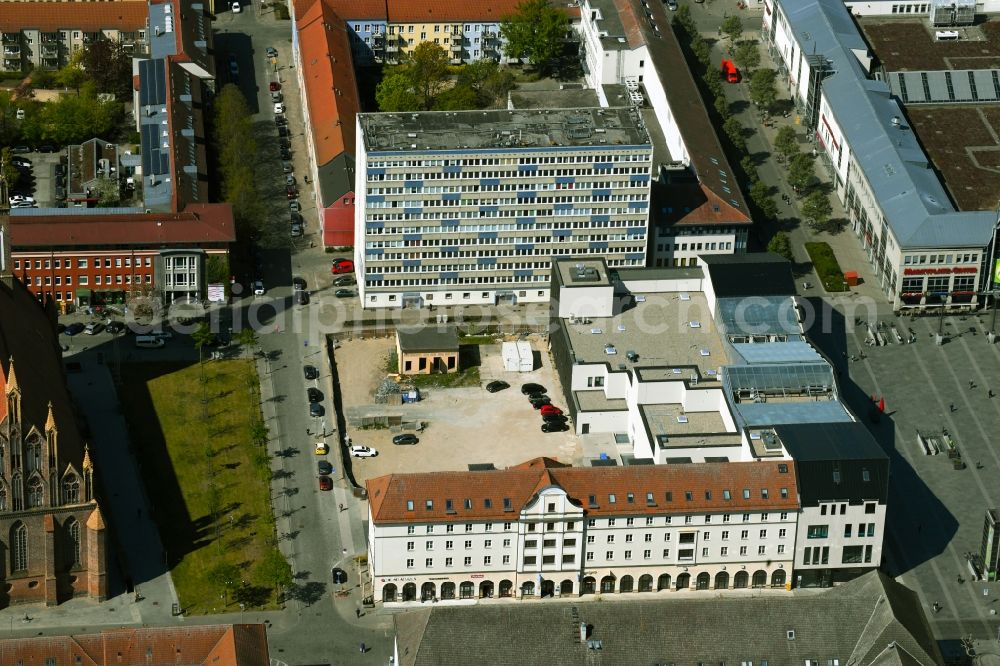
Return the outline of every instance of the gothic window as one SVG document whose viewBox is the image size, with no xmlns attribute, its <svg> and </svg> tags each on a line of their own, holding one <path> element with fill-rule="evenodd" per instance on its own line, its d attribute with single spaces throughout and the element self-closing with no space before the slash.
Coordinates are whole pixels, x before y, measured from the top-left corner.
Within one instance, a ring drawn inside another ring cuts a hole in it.
<svg viewBox="0 0 1000 666">
<path fill-rule="evenodd" d="M 13 573 L 27 571 L 28 567 L 28 550 L 27 529 L 23 523 L 18 522 L 12 527 L 11 534 L 11 548 L 12 552 L 11 565 Z"/>
<path fill-rule="evenodd" d="M 80 565 L 81 551 L 81 538 L 80 525 L 75 519 L 71 518 L 67 521 L 66 528 L 67 539 L 66 548 L 66 563 L 68 567 L 72 568 Z"/>
<path fill-rule="evenodd" d="M 41 445 L 38 439 L 33 437 L 28 443 L 26 448 L 27 464 L 29 473 L 36 470 L 40 469 L 41 465 Z"/>
<path fill-rule="evenodd" d="M 80 493 L 80 489 L 78 477 L 73 474 L 68 474 L 63 481 L 63 504 L 73 504 L 79 502 Z"/>
<path fill-rule="evenodd" d="M 32 508 L 42 506 L 43 494 L 43 487 L 41 481 L 35 477 L 29 482 L 28 493 L 28 508 Z"/>
<path fill-rule="evenodd" d="M 12 468 L 16 470 L 21 469 L 21 457 L 20 446 L 18 442 L 13 442 L 11 448 L 11 452 Z"/>
<path fill-rule="evenodd" d="M 5 511 L 8 509 L 7 498 L 7 493 L 6 489 L 0 489 L 0 511 Z"/>
<path fill-rule="evenodd" d="M 20 475 L 15 474 L 11 482 L 13 503 L 11 508 L 15 511 L 23 510 L 22 481 Z"/>
</svg>

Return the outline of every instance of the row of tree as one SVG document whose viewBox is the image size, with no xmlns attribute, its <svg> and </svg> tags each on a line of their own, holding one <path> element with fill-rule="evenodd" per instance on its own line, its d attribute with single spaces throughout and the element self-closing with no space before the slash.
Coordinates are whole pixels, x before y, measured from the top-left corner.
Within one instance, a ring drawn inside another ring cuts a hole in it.
<svg viewBox="0 0 1000 666">
<path fill-rule="evenodd" d="M 255 234 L 263 217 L 263 208 L 255 177 L 254 169 L 258 160 L 258 146 L 253 129 L 253 122 L 247 101 L 238 87 L 231 83 L 224 86 L 215 99 L 214 108 L 213 139 L 216 150 L 216 159 L 222 178 L 222 199 L 232 204 L 238 235 Z"/>
</svg>

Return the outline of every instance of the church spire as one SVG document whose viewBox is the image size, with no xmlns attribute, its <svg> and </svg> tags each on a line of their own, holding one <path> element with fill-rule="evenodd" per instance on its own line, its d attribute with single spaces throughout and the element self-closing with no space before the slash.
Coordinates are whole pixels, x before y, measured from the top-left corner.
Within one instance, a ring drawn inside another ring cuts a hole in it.
<svg viewBox="0 0 1000 666">
<path fill-rule="evenodd" d="M 53 409 L 51 400 L 48 404 L 48 413 L 47 418 L 44 429 L 46 433 L 57 430 Z"/>
</svg>

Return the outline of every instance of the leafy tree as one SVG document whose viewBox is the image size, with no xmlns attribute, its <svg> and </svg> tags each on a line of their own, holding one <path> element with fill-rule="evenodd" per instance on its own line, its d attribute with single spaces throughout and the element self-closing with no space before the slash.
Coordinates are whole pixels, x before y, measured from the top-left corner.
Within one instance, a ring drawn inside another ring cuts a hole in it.
<svg viewBox="0 0 1000 666">
<path fill-rule="evenodd" d="M 223 184 L 223 198 L 232 204 L 238 233 L 255 232 L 263 217 L 261 199 L 258 192 L 254 170 L 258 150 L 250 111 L 245 98 L 237 86 L 227 83 L 215 98 L 214 136 Z"/>
<path fill-rule="evenodd" d="M 110 134 L 121 120 L 123 113 L 123 105 L 113 102 L 102 102 L 97 99 L 96 91 L 92 82 L 86 82 L 81 87 L 79 95 L 75 96 L 69 95 L 61 97 L 55 101 L 39 105 L 21 123 L 22 137 L 29 143 L 42 143 L 49 142 L 60 145 L 80 143 L 95 136 L 105 136 Z"/>
<path fill-rule="evenodd" d="M 118 179 L 115 177 L 99 179 L 94 188 L 93 194 L 97 194 L 98 202 L 97 207 L 115 207 L 121 204 L 121 188 Z"/>
<path fill-rule="evenodd" d="M 730 110 L 728 101 L 724 95 L 717 95 L 714 99 L 713 105 L 717 114 L 722 118 L 729 118 Z"/>
<path fill-rule="evenodd" d="M 772 237 L 767 246 L 767 250 L 777 254 L 793 262 L 794 258 L 790 241 L 789 236 L 784 232 L 779 231 Z"/>
<path fill-rule="evenodd" d="M 698 35 L 691 43 L 691 51 L 702 65 L 711 70 L 711 48 L 705 40 Z"/>
<path fill-rule="evenodd" d="M 269 550 L 258 564 L 256 570 L 259 577 L 273 585 L 275 592 L 276 601 L 278 599 L 282 588 L 290 586 L 293 581 L 292 571 L 286 560 L 276 548 Z"/>
<path fill-rule="evenodd" d="M 228 605 L 228 591 L 237 584 L 235 583 L 240 580 L 241 573 L 240 568 L 233 564 L 226 562 L 220 562 L 211 568 L 206 574 L 209 583 L 217 587 L 222 589 L 225 604 Z"/>
<path fill-rule="evenodd" d="M 743 126 L 740 120 L 734 116 L 730 116 L 723 124 L 723 130 L 734 146 L 738 146 L 745 145 L 745 140 L 743 134 Z"/>
<path fill-rule="evenodd" d="M 6 90 L 0 90 L 0 145 L 11 145 L 15 144 L 19 134 L 16 116 L 17 108 L 14 103 L 11 92 Z"/>
<path fill-rule="evenodd" d="M 802 209 L 803 215 L 812 221 L 813 226 L 818 227 L 822 227 L 829 221 L 832 211 L 828 196 L 820 190 L 814 190 L 807 196 L 803 202 Z"/>
<path fill-rule="evenodd" d="M 447 51 L 439 45 L 426 41 L 418 44 L 409 57 L 405 66 L 421 105 L 424 110 L 430 110 L 433 106 L 434 99 L 443 89 L 449 77 L 449 61 L 450 57 Z"/>
<path fill-rule="evenodd" d="M 778 207 L 772 196 L 768 196 L 758 204 L 758 208 L 765 219 L 774 220 L 778 218 Z"/>
<path fill-rule="evenodd" d="M 194 345 L 199 352 L 199 360 L 201 363 L 202 357 L 202 351 L 204 347 L 212 342 L 215 336 L 214 336 L 207 322 L 201 322 L 191 334 L 192 341 Z"/>
<path fill-rule="evenodd" d="M 376 99 L 380 112 L 396 112 L 415 111 L 420 109 L 420 103 L 407 73 L 401 71 L 394 73 L 390 73 L 383 77 L 382 81 L 376 87 Z"/>
<path fill-rule="evenodd" d="M 132 56 L 124 49 L 123 44 L 102 38 L 86 46 L 79 63 L 91 80 L 93 80 L 99 92 L 114 94 L 119 101 L 126 101 L 131 98 L 132 90 Z"/>
<path fill-rule="evenodd" d="M 749 92 L 752 101 L 764 111 L 769 112 L 777 96 L 776 83 L 776 73 L 774 70 L 765 68 L 754 71 L 750 77 Z"/>
<path fill-rule="evenodd" d="M 478 107 L 478 101 L 477 96 L 474 90 L 467 86 L 461 85 L 457 85 L 440 93 L 435 99 L 433 109 L 442 111 L 447 110 L 462 110 Z"/>
<path fill-rule="evenodd" d="M 464 67 L 458 75 L 458 86 L 466 86 L 476 93 L 478 107 L 495 107 L 505 103 L 507 94 L 515 87 L 515 78 L 512 72 L 490 59 L 481 59 L 472 62 Z"/>
<path fill-rule="evenodd" d="M 738 67 L 745 71 L 748 75 L 760 65 L 761 58 L 757 43 L 752 41 L 744 41 L 737 44 L 733 56 L 733 58 Z"/>
<path fill-rule="evenodd" d="M 521 60 L 528 59 L 534 67 L 543 72 L 551 72 L 563 50 L 564 42 L 569 26 L 569 18 L 566 12 L 544 0 L 523 0 L 517 7 L 514 13 L 502 21 L 500 30 L 506 41 L 504 52 L 507 57 Z"/>
<path fill-rule="evenodd" d="M 751 199 L 759 208 L 763 208 L 766 201 L 770 199 L 770 186 L 759 180 L 752 184 L 749 195 Z"/>
<path fill-rule="evenodd" d="M 796 132 L 792 126 L 784 125 L 779 130 L 776 135 L 774 142 L 775 149 L 779 152 L 780 155 L 786 159 L 790 159 L 799 152 L 798 137 Z"/>
<path fill-rule="evenodd" d="M 81 65 L 82 57 L 82 52 L 78 52 L 72 57 L 71 61 L 61 68 L 55 74 L 55 82 L 60 86 L 67 89 L 73 89 L 79 94 L 81 86 L 89 79 L 88 74 Z"/>
<path fill-rule="evenodd" d="M 811 186 L 815 178 L 815 168 L 813 160 L 810 156 L 804 153 L 798 153 L 792 160 L 789 166 L 788 173 L 788 181 L 797 192 L 804 190 Z"/>
<path fill-rule="evenodd" d="M 751 182 L 751 183 L 755 183 L 759 181 L 759 175 L 753 159 L 750 155 L 744 155 L 741 159 L 740 166 L 743 171 Z"/>
<path fill-rule="evenodd" d="M 743 24 L 741 19 L 738 15 L 733 15 L 724 20 L 720 27 L 720 31 L 729 38 L 730 44 L 728 47 L 730 54 L 733 52 L 734 46 L 740 39 L 743 33 Z"/>
<path fill-rule="evenodd" d="M 3 147 L 0 151 L 0 176 L 2 176 L 8 185 L 8 191 L 12 191 L 15 187 L 20 177 L 20 172 L 12 163 L 12 159 L 13 155 L 10 147 Z"/>
</svg>

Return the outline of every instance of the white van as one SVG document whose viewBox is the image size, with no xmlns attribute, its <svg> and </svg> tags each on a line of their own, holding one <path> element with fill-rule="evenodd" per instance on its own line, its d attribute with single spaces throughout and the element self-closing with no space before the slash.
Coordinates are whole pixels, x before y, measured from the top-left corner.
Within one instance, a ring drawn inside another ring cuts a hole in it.
<svg viewBox="0 0 1000 666">
<path fill-rule="evenodd" d="M 164 340 L 158 336 L 146 335 L 135 336 L 135 346 L 138 348 L 162 348 L 165 344 Z"/>
<path fill-rule="evenodd" d="M 935 37 L 937 41 L 958 41 L 960 36 L 958 31 L 954 30 L 939 30 L 935 32 Z"/>
</svg>

